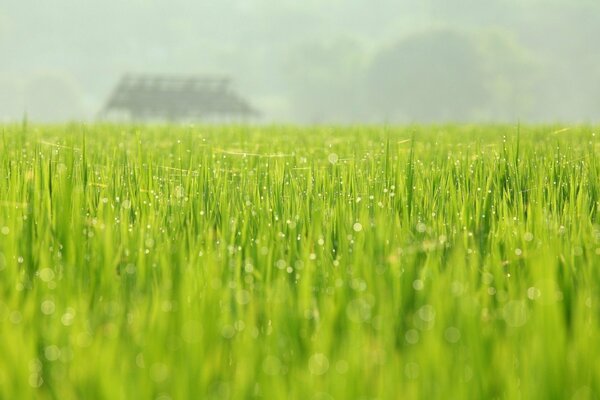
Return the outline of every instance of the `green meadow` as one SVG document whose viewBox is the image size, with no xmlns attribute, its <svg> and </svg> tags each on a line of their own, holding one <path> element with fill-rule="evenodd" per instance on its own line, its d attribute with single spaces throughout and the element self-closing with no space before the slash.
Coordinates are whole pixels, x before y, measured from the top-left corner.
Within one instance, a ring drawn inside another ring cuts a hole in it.
<svg viewBox="0 0 600 400">
<path fill-rule="evenodd" d="M 594 127 L 480 125 L 311 127 L 74 125 L 46 126 L 25 124 L 0 126 L 0 399 L 383 399 L 597 399 L 600 394 L 600 130 Z"/>
</svg>

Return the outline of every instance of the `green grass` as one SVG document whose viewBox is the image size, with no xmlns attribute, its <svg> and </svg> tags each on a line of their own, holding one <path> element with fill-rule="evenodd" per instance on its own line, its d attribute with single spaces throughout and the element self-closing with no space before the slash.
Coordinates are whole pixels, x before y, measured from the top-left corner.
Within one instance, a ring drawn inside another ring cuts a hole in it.
<svg viewBox="0 0 600 400">
<path fill-rule="evenodd" d="M 331 127 L 238 127 L 30 126 L 0 126 L 0 399 L 398 399 L 591 399 L 600 396 L 600 229 L 598 212 L 600 204 L 600 132 L 592 127 L 503 126 Z"/>
</svg>

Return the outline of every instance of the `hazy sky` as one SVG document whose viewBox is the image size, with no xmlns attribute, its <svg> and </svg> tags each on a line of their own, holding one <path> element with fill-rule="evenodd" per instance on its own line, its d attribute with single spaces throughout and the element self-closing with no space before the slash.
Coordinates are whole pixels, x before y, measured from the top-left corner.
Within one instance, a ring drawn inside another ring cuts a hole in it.
<svg viewBox="0 0 600 400">
<path fill-rule="evenodd" d="M 263 112 L 265 121 L 326 122 L 387 121 L 410 122 L 423 120 L 582 121 L 600 120 L 600 44 L 600 2 L 593 0 L 370 0 L 311 0 L 297 1 L 275 0 L 163 1 L 121 0 L 0 0 L 0 120 L 20 119 L 26 111 L 31 120 L 93 119 L 119 78 L 125 72 L 228 75 L 234 80 L 237 90 Z"/>
</svg>

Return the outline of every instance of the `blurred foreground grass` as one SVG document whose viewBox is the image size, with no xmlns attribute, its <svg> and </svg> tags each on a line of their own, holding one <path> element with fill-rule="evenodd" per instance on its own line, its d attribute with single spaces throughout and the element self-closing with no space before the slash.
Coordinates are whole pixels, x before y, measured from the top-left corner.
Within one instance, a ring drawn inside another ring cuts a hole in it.
<svg viewBox="0 0 600 400">
<path fill-rule="evenodd" d="M 320 128 L 254 127 L 16 126 L 0 126 L 0 399 L 83 399 L 403 399 L 591 399 L 600 396 L 600 318 L 599 131 L 591 127 L 432 126 L 397 128 L 373 127 Z"/>
</svg>

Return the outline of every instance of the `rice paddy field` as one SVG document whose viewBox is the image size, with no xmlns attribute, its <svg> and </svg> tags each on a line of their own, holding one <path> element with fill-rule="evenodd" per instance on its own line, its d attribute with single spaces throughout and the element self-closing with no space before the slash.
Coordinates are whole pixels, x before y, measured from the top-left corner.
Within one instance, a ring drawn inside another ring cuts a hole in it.
<svg viewBox="0 0 600 400">
<path fill-rule="evenodd" d="M 597 399 L 600 394 L 600 220 L 600 131 L 590 126 L 501 126 L 313 127 L 64 125 L 38 126 L 25 124 L 0 126 L 0 398 L 5 399 L 515 399 Z"/>
</svg>

